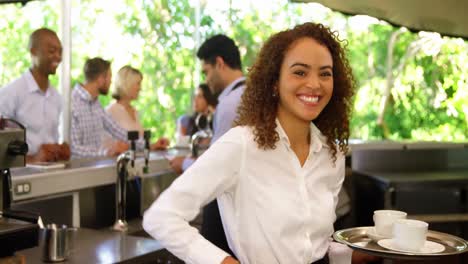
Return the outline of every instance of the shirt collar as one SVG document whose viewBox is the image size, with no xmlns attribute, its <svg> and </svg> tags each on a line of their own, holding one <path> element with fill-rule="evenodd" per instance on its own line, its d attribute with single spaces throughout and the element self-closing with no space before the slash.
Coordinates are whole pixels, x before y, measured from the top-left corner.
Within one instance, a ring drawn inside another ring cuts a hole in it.
<svg viewBox="0 0 468 264">
<path fill-rule="evenodd" d="M 25 73 L 25 77 L 27 84 L 27 88 L 30 93 L 39 92 L 44 94 L 47 96 L 48 96 L 52 89 L 51 90 L 50 82 L 48 82 L 48 87 L 46 91 L 44 92 L 41 90 L 33 76 L 31 70 L 28 69 Z"/>
<path fill-rule="evenodd" d="M 310 126 L 310 140 L 311 144 L 310 146 L 310 150 L 314 152 L 319 152 L 322 148 L 323 147 L 330 148 L 327 144 L 326 138 L 316 126 L 311 121 Z M 278 119 L 276 119 L 276 130 L 279 136 L 280 140 L 284 142 L 289 148 L 290 146 L 290 142 L 288 137 L 286 133 L 282 127 Z"/>
<path fill-rule="evenodd" d="M 77 82 L 74 89 L 76 89 L 77 93 L 81 99 L 82 99 L 89 102 L 94 102 L 94 101 L 90 93 L 85 89 L 84 88 L 82 84 L 78 83 Z"/>
<path fill-rule="evenodd" d="M 223 91 L 219 96 L 219 97 L 223 97 L 228 95 L 236 85 L 238 83 L 242 81 L 245 81 L 246 78 L 243 76 L 241 77 L 240 77 L 229 84 Z"/>
</svg>

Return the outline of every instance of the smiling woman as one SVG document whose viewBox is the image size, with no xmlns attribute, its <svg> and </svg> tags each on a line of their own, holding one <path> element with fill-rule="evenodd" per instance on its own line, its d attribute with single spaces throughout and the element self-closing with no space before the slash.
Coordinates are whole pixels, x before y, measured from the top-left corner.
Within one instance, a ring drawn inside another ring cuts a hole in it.
<svg viewBox="0 0 468 264">
<path fill-rule="evenodd" d="M 354 82 L 341 44 L 330 30 L 321 24 L 306 23 L 273 35 L 264 44 L 247 78 L 247 86 L 243 96 L 236 125 L 219 139 L 183 174 L 171 185 L 145 213 L 143 227 L 171 252 L 188 263 L 306 263 L 328 263 L 328 257 L 334 263 L 351 263 L 352 252 L 345 246 L 330 242 L 338 196 L 344 177 L 344 155 L 347 145 L 350 104 Z M 209 242 L 188 225 L 188 221 L 194 218 L 199 210 L 214 199 L 218 202 L 219 209 L 229 247 L 234 253 L 233 257 Z"/>
<path fill-rule="evenodd" d="M 333 155 L 337 153 L 336 141 L 341 152 L 345 152 L 347 148 L 346 140 L 349 136 L 349 114 L 351 110 L 351 97 L 354 92 L 354 80 L 343 49 L 336 40 L 336 36 L 326 28 L 319 24 L 306 24 L 293 31 L 287 31 L 274 35 L 264 46 L 250 72 L 247 82 L 248 88 L 244 94 L 243 103 L 239 109 L 240 116 L 237 123 L 241 125 L 255 126 L 255 139 L 259 146 L 267 149 L 273 147 L 279 139 L 275 131 L 277 117 L 281 118 L 287 110 L 310 115 L 305 120 L 313 122 L 327 138 L 327 144 L 330 148 Z M 289 83 L 298 86 L 288 93 Z"/>
</svg>

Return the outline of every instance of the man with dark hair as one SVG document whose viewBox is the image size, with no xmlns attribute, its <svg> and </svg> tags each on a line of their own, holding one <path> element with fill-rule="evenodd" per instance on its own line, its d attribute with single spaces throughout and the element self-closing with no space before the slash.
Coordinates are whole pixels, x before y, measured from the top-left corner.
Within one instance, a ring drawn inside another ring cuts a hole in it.
<svg viewBox="0 0 468 264">
<path fill-rule="evenodd" d="M 240 103 L 241 96 L 245 88 L 245 80 L 241 68 L 241 62 L 239 49 L 232 39 L 224 35 L 216 35 L 204 41 L 197 53 L 197 57 L 202 61 L 202 72 L 205 77 L 205 80 L 212 92 L 219 95 L 218 102 L 214 115 L 212 144 L 232 127 L 233 122 L 237 116 L 237 109 Z M 204 208 L 203 213 L 203 221 L 201 230 L 201 234 L 208 240 L 220 248 L 233 255 L 227 243 L 216 199 Z M 193 159 L 184 157 L 175 157 L 170 163 L 173 169 L 180 173 L 191 165 L 194 161 Z"/>
<path fill-rule="evenodd" d="M 46 28 L 41 28 L 34 31 L 30 36 L 28 46 L 31 56 L 31 68 L 24 73 L 21 77 L 15 80 L 0 90 L 0 115 L 5 117 L 14 119 L 22 124 L 26 127 L 26 137 L 29 149 L 27 157 L 27 162 L 38 162 L 47 161 L 68 160 L 70 155 L 70 150 L 67 144 L 57 144 L 59 140 L 59 120 L 62 109 L 62 100 L 60 94 L 49 84 L 49 75 L 54 75 L 62 57 L 62 47 L 59 39 L 55 32 Z"/>
<path fill-rule="evenodd" d="M 221 57 L 226 64 L 231 68 L 237 70 L 241 70 L 242 66 L 241 64 L 240 53 L 238 48 L 232 39 L 224 35 L 219 34 L 212 37 L 208 40 L 202 44 L 197 53 L 197 57 L 203 61 L 204 63 L 208 63 L 212 65 L 216 65 L 216 58 Z"/>
<path fill-rule="evenodd" d="M 111 83 L 112 73 L 110 67 L 111 63 L 101 58 L 93 58 L 87 60 L 84 65 L 85 83 L 83 84 L 77 83 L 74 88 L 72 94 L 71 150 L 73 155 L 84 157 L 115 156 L 127 150 L 129 146 L 126 142 L 127 138 L 127 131 L 119 126 L 104 110 L 100 103 L 97 99 L 99 95 L 107 95 Z M 106 131 L 117 140 L 109 146 L 103 146 L 102 141 Z"/>
</svg>

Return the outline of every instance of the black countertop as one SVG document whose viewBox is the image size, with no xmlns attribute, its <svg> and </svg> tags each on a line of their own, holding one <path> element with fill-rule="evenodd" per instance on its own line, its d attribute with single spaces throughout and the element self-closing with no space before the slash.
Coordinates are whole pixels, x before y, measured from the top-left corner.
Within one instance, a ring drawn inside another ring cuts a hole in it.
<svg viewBox="0 0 468 264">
<path fill-rule="evenodd" d="M 69 257 L 66 261 L 60 263 L 75 263 L 80 264 L 87 263 L 91 264 L 96 263 L 155 263 L 161 255 L 163 250 L 160 244 L 155 240 L 147 238 L 131 236 L 121 233 L 108 230 L 96 230 L 79 228 L 76 234 L 73 248 Z M 43 247 L 41 242 L 38 247 L 28 249 L 16 252 L 17 254 L 25 256 L 26 263 L 30 264 L 39 263 L 47 263 L 42 261 L 42 251 Z"/>
<path fill-rule="evenodd" d="M 416 187 L 420 188 L 429 187 L 459 186 L 468 185 L 468 169 L 449 169 L 445 170 L 434 170 L 426 171 L 422 170 L 412 171 L 380 171 L 376 170 L 360 171 L 354 171 L 352 172 L 358 175 L 367 177 L 387 187 Z"/>
</svg>

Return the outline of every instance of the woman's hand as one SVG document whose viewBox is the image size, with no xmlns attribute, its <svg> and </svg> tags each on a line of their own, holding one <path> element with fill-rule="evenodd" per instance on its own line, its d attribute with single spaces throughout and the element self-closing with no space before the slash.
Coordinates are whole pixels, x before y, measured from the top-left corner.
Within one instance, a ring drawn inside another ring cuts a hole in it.
<svg viewBox="0 0 468 264">
<path fill-rule="evenodd" d="M 163 138 L 158 139 L 156 143 L 151 144 L 150 149 L 153 150 L 163 150 L 167 149 L 167 148 L 169 144 L 169 140 L 167 138 L 161 137 Z"/>
<path fill-rule="evenodd" d="M 221 263 L 222 264 L 240 264 L 240 262 L 234 258 L 230 256 L 226 257 Z"/>
<path fill-rule="evenodd" d="M 112 143 L 112 144 L 107 150 L 107 155 L 110 156 L 117 156 L 122 153 L 128 150 L 129 148 L 129 144 L 123 141 L 116 141 Z"/>
</svg>

